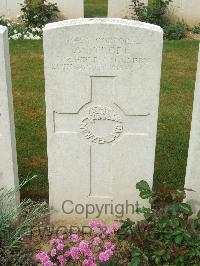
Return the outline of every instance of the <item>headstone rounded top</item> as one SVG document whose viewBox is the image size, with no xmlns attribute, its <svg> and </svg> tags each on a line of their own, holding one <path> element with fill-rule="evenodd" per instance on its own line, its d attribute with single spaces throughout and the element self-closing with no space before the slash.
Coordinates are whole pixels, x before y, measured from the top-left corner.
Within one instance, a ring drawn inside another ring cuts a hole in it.
<svg viewBox="0 0 200 266">
<path fill-rule="evenodd" d="M 0 25 L 0 34 L 5 33 L 3 32 L 7 31 L 7 27 Z"/>
<path fill-rule="evenodd" d="M 154 31 L 161 32 L 162 34 L 163 31 L 161 27 L 156 25 L 142 22 L 134 20 L 123 19 L 117 18 L 80 18 L 78 19 L 72 19 L 56 22 L 47 24 L 44 28 L 44 31 L 49 30 L 61 28 L 79 25 L 77 26 L 83 25 L 100 24 L 117 25 L 134 27 L 146 29 Z"/>
<path fill-rule="evenodd" d="M 96 18 L 92 19 L 76 19 L 63 21 L 47 25 L 44 31 L 45 98 L 46 103 L 48 154 L 48 172 L 50 188 L 49 199 L 50 205 L 56 212 L 51 217 L 53 221 L 58 221 L 60 225 L 62 220 L 70 224 L 87 224 L 87 217 L 82 213 L 78 214 L 70 212 L 68 216 L 61 208 L 68 198 L 77 206 L 82 205 L 84 209 L 86 205 L 91 204 L 97 208 L 89 219 L 98 218 L 105 222 L 110 223 L 117 219 L 111 212 L 106 210 L 98 216 L 96 210 L 102 206 L 114 205 L 120 203 L 121 207 L 127 201 L 134 203 L 139 202 L 138 193 L 134 187 L 138 180 L 138 176 L 152 184 L 156 141 L 156 133 L 159 97 L 163 39 L 162 29 L 157 26 L 136 21 L 113 18 Z"/>
</svg>

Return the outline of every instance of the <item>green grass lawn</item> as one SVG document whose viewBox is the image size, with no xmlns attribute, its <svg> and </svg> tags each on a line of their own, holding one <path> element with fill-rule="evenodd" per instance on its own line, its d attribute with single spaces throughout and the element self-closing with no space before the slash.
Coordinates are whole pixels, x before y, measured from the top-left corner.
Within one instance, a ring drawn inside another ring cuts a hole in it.
<svg viewBox="0 0 200 266">
<path fill-rule="evenodd" d="M 85 0 L 84 2 L 84 6 L 85 10 L 84 11 L 85 17 L 105 17 L 107 16 L 107 12 L 108 0 Z"/>
<path fill-rule="evenodd" d="M 194 41 L 166 41 L 164 44 L 162 78 L 158 127 L 157 147 L 156 151 L 155 174 L 154 182 L 157 186 L 165 183 L 176 187 L 182 186 L 184 182 L 190 127 L 193 98 L 193 94 L 195 83 L 195 75 L 197 63 L 198 42 Z M 38 175 L 38 179 L 31 182 L 23 192 L 23 196 L 28 195 L 35 199 L 40 198 L 48 198 L 47 164 L 46 143 L 45 114 L 44 87 L 43 58 L 42 41 L 11 41 L 10 45 L 13 87 L 17 144 L 19 173 L 21 179 L 34 175 Z"/>
<path fill-rule="evenodd" d="M 193 94 L 195 85 L 198 49 L 199 42 L 194 41 L 185 40 L 181 41 L 166 41 L 164 44 L 161 89 L 159 114 L 157 143 L 154 182 L 156 186 L 164 183 L 175 187 L 184 185 L 184 180 L 186 167 L 189 139 L 192 109 L 193 105 Z"/>
</svg>

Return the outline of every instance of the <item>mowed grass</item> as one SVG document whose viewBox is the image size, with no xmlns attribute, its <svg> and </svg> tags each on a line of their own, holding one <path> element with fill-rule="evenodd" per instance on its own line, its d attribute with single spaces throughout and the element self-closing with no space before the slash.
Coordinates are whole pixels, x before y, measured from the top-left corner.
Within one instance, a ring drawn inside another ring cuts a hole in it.
<svg viewBox="0 0 200 266">
<path fill-rule="evenodd" d="M 158 128 L 154 184 L 158 186 L 165 184 L 175 187 L 181 187 L 184 183 L 189 137 L 193 97 L 193 93 L 195 85 L 195 77 L 197 62 L 198 42 L 194 41 L 166 41 L 164 44 L 161 89 Z M 44 87 L 43 58 L 42 41 L 11 41 L 10 45 L 13 88 L 15 115 L 19 175 L 21 180 L 38 174 L 38 178 L 31 182 L 22 193 L 23 197 L 27 195 L 35 199 L 48 198 L 47 164 L 46 143 L 45 112 Z"/>
<path fill-rule="evenodd" d="M 186 168 L 191 121 L 193 102 L 193 97 L 196 75 L 198 48 L 198 42 L 184 40 L 182 41 L 167 41 L 164 43 L 163 62 L 161 86 L 160 105 L 159 111 L 158 130 L 156 156 L 154 185 L 159 186 L 165 184 L 174 187 L 182 187 L 184 184 L 184 180 Z"/>
<path fill-rule="evenodd" d="M 84 11 L 85 17 L 105 17 L 107 16 L 107 12 L 108 0 L 84 0 Z"/>
<path fill-rule="evenodd" d="M 26 187 L 23 191 L 25 193 L 28 191 L 29 196 L 34 197 L 47 197 L 48 190 L 47 171 L 46 137 L 45 115 L 44 82 L 43 58 L 42 45 L 42 41 L 27 41 L 16 41 L 10 42 L 11 60 L 12 73 L 13 91 L 15 115 L 16 134 L 17 144 L 18 160 L 19 176 L 21 180 L 34 175 L 38 175 L 37 179 L 31 181 L 31 184 Z"/>
</svg>

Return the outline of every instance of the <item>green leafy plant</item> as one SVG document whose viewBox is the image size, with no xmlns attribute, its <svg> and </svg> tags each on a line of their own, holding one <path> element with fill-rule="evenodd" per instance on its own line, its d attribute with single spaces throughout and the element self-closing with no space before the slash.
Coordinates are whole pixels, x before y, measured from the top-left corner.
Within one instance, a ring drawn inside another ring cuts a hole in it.
<svg viewBox="0 0 200 266">
<path fill-rule="evenodd" d="M 23 265 L 21 264 L 16 264 L 23 258 L 30 261 L 32 256 L 28 255 L 31 251 L 25 249 L 22 244 L 25 237 L 29 236 L 30 232 L 30 228 L 41 219 L 45 217 L 49 214 L 47 204 L 44 202 L 34 202 L 29 199 L 23 200 L 19 206 L 14 206 L 13 201 L 17 190 L 24 186 L 28 182 L 26 181 L 17 189 L 8 191 L 2 188 L 0 190 L 0 265 Z"/>
<path fill-rule="evenodd" d="M 166 39 L 173 40 L 179 40 L 185 37 L 186 37 L 186 36 L 188 29 L 187 25 L 182 21 L 183 22 L 179 21 L 173 24 L 172 23 L 164 27 L 164 36 Z"/>
<path fill-rule="evenodd" d="M 124 241 L 127 243 L 129 252 L 129 266 L 163 265 L 176 266 L 180 266 L 191 265 L 195 266 L 199 265 L 200 257 L 200 219 L 190 220 L 189 217 L 192 213 L 192 210 L 189 204 L 182 202 L 186 195 L 185 190 L 169 190 L 163 187 L 162 189 L 157 192 L 152 191 L 146 181 L 140 181 L 136 186 L 140 193 L 140 197 L 143 199 L 148 199 L 154 208 L 140 208 L 136 211 L 143 215 L 144 219 L 136 223 L 128 219 L 122 223 L 122 225 L 118 232 L 118 237 L 120 241 Z"/>
<path fill-rule="evenodd" d="M 200 22 L 199 24 L 194 26 L 192 29 L 192 33 L 195 34 L 200 34 Z"/>
<path fill-rule="evenodd" d="M 21 25 L 15 22 L 14 22 L 11 20 L 2 16 L 0 16 L 0 25 L 6 26 L 8 29 L 8 35 L 9 37 L 15 34 L 15 32 L 19 32 L 23 31 L 23 28 L 25 28 Z"/>
<path fill-rule="evenodd" d="M 57 18 L 59 11 L 59 10 L 56 3 L 49 3 L 48 4 L 46 0 L 25 0 L 24 4 L 21 5 L 21 14 L 22 12 L 21 18 L 26 27 L 31 27 L 35 28 L 37 27 L 41 28 L 46 24 L 52 21 Z"/>
<path fill-rule="evenodd" d="M 146 5 L 139 0 L 132 0 L 131 7 L 133 10 L 133 18 L 145 22 L 158 25 L 162 27 L 163 27 L 170 22 L 169 21 L 167 14 L 168 9 L 169 5 L 172 1 L 173 0 L 150 0 L 148 4 L 149 5 Z"/>
<path fill-rule="evenodd" d="M 12 265 L 19 266 L 23 265 L 24 266 L 31 266 L 35 265 L 34 262 L 32 253 L 34 252 L 30 249 L 23 248 L 23 247 L 10 250 L 10 249 L 2 247 L 0 247 L 0 265 L 7 266 Z"/>
<path fill-rule="evenodd" d="M 2 16 L 0 16 L 0 24 L 6 26 L 8 29 L 8 35 L 9 39 L 17 40 L 18 39 L 25 39 L 38 40 L 42 38 L 42 29 L 44 25 L 52 21 L 57 18 L 59 11 L 56 3 L 46 3 L 46 0 L 25 0 L 24 4 L 21 4 L 21 13 L 22 13 L 18 21 L 16 22 Z"/>
<path fill-rule="evenodd" d="M 0 16 L 0 25 L 6 26 L 8 29 L 8 35 L 9 39 L 17 40 L 18 39 L 29 39 L 36 40 L 41 39 L 42 35 L 42 29 L 38 27 L 35 28 L 27 27 L 26 26 L 22 24 L 17 22 L 13 22 L 12 20 Z"/>
</svg>

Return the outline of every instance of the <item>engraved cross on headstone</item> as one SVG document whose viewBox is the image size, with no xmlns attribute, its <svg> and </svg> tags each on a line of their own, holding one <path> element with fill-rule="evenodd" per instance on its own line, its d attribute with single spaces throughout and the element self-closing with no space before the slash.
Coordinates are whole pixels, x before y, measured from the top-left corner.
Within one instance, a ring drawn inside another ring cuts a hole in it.
<svg viewBox="0 0 200 266">
<path fill-rule="evenodd" d="M 91 79 L 91 94 L 90 101 L 82 106 L 77 113 L 59 113 L 54 110 L 54 130 L 56 134 L 78 134 L 83 141 L 87 141 L 90 146 L 90 188 L 87 196 L 99 198 L 108 198 L 112 197 L 112 151 L 113 145 L 116 145 L 118 141 L 125 137 L 133 137 L 137 135 L 147 135 L 143 132 L 139 132 L 134 127 L 137 117 L 148 116 L 146 115 L 128 115 L 114 102 L 115 84 L 115 76 L 93 76 Z"/>
</svg>

